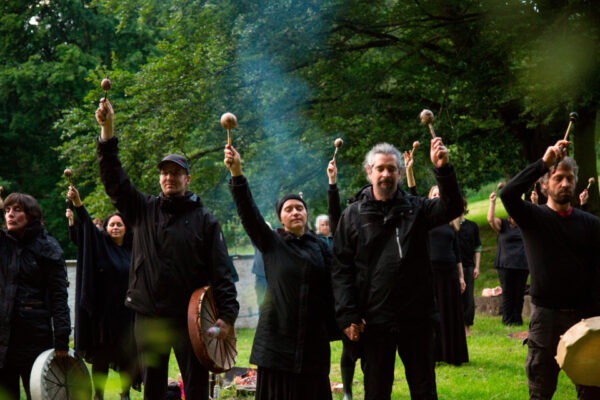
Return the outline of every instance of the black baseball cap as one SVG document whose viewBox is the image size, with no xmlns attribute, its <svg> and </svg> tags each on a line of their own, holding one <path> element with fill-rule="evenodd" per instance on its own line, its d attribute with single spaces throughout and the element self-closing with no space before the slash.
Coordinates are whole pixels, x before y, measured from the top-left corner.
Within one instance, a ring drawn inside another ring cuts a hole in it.
<svg viewBox="0 0 600 400">
<path fill-rule="evenodd" d="M 166 156 L 165 156 L 157 165 L 160 170 L 164 164 L 168 162 L 174 163 L 181 167 L 186 171 L 187 175 L 190 175 L 190 168 L 188 160 L 184 157 L 180 155 L 174 154 L 170 154 Z"/>
</svg>

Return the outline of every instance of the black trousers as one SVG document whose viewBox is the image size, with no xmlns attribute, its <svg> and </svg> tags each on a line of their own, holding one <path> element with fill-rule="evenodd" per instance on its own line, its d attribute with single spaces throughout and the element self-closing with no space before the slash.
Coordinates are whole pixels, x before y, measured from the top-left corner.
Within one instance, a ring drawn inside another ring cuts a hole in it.
<svg viewBox="0 0 600 400">
<path fill-rule="evenodd" d="M 530 322 L 527 342 L 528 346 L 528 353 L 525 366 L 528 380 L 530 400 L 550 400 L 555 392 L 560 368 L 554 357 L 560 337 L 572 326 L 580 321 L 584 315 L 574 311 L 560 311 L 534 306 Z M 600 387 L 582 386 L 577 384 L 576 388 L 578 400 L 600 400 Z"/>
<path fill-rule="evenodd" d="M 30 375 L 34 361 L 31 361 L 31 365 L 27 366 L 22 365 L 20 366 L 8 366 L 0 369 L 0 393 L 6 397 L 2 397 L 2 399 L 11 400 L 20 400 L 20 387 L 21 379 L 23 382 L 23 386 L 25 393 L 27 399 L 31 399 L 30 388 Z"/>
<path fill-rule="evenodd" d="M 528 275 L 529 274 L 528 270 L 503 268 L 498 268 L 497 270 L 502 289 L 502 305 L 503 309 L 502 316 L 502 322 L 506 325 L 523 325 L 522 310 L 524 302 L 524 297 Z"/>
<path fill-rule="evenodd" d="M 365 400 L 390 400 L 394 378 L 394 372 L 396 353 L 400 356 L 405 368 L 405 374 L 412 400 L 437 400 L 437 394 L 435 374 L 434 349 L 435 344 L 434 335 L 434 321 L 430 320 L 407 321 L 404 329 L 397 330 L 370 328 L 368 324 L 361 338 L 363 346 L 361 365 L 364 375 Z"/>
<path fill-rule="evenodd" d="M 464 322 L 466 326 L 472 326 L 474 322 L 475 311 L 474 290 L 474 267 L 463 267 L 464 280 L 466 284 L 466 288 L 461 297 L 463 308 Z"/>
<path fill-rule="evenodd" d="M 186 399 L 193 400 L 209 400 L 209 371 L 200 364 L 194 353 L 189 336 L 186 317 L 180 318 L 166 318 L 150 317 L 136 314 L 134 330 L 143 371 L 144 400 L 164 400 L 167 396 L 168 374 L 168 368 L 171 349 L 173 349 L 183 380 Z"/>
</svg>

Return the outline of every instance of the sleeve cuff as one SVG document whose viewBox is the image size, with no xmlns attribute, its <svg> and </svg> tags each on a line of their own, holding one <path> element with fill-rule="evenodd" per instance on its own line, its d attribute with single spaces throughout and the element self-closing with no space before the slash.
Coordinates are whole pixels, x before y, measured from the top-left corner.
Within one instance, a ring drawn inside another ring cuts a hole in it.
<svg viewBox="0 0 600 400">
<path fill-rule="evenodd" d="M 231 177 L 230 181 L 230 185 L 235 186 L 243 185 L 247 183 L 247 180 L 245 176 L 244 175 L 240 175 L 240 176 Z"/>
</svg>

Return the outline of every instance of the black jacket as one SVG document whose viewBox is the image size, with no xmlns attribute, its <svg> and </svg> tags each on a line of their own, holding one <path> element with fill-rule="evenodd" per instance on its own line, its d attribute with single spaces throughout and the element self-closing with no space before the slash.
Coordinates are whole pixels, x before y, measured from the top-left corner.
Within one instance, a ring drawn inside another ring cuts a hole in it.
<svg viewBox="0 0 600 400">
<path fill-rule="evenodd" d="M 146 195 L 138 191 L 131 183 L 118 158 L 118 141 L 116 137 L 104 142 L 98 141 L 97 148 L 101 179 L 109 196 L 116 207 L 133 226 L 134 232 L 132 260 L 126 304 L 137 312 L 149 316 L 186 317 L 190 297 L 195 289 L 211 284 L 220 318 L 230 324 L 234 323 L 239 311 L 239 305 L 236 299 L 237 293 L 230 269 L 227 249 L 219 222 L 203 206 L 198 196 L 190 192 L 179 198 Z"/>
<path fill-rule="evenodd" d="M 410 195 L 399 188 L 392 201 L 384 202 L 374 200 L 371 184 L 360 191 L 356 199 L 342 214 L 334 239 L 333 285 L 336 304 L 336 314 L 338 325 L 341 329 L 365 319 L 367 326 L 376 329 L 398 329 L 406 320 L 432 318 L 436 315 L 432 282 L 432 276 L 427 245 L 428 231 L 432 228 L 450 221 L 462 213 L 463 205 L 453 169 L 450 165 L 435 170 L 441 198 L 431 199 Z"/>
<path fill-rule="evenodd" d="M 66 267 L 62 250 L 56 239 L 52 238 L 39 224 L 27 228 L 23 238 L 17 239 L 5 230 L 0 230 L 0 368 L 6 366 L 6 356 L 9 343 L 13 354 L 20 358 L 32 360 L 47 349 L 67 350 L 71 328 L 68 303 Z"/>
<path fill-rule="evenodd" d="M 245 176 L 232 178 L 230 189 L 236 204 L 241 221 L 249 237 L 263 256 L 267 287 L 264 301 L 262 305 L 251 354 L 250 362 L 258 366 L 297 373 L 312 372 L 328 374 L 330 367 L 330 338 L 339 337 L 339 332 L 335 326 L 332 289 L 331 284 L 331 253 L 327 245 L 313 233 L 308 230 L 302 237 L 297 237 L 281 229 L 272 231 L 265 222 L 254 202 Z"/>
</svg>

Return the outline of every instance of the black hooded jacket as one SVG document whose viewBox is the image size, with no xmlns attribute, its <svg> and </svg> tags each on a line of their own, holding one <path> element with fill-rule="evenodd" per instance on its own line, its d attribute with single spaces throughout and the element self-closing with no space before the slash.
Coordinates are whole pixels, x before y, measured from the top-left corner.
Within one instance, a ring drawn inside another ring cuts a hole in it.
<svg viewBox="0 0 600 400">
<path fill-rule="evenodd" d="M 330 339 L 339 339 L 339 331 L 335 326 L 333 299 L 331 284 L 331 253 L 328 245 L 309 230 L 299 238 L 282 229 L 274 231 L 266 224 L 253 199 L 246 178 L 241 176 L 232 178 L 230 185 L 231 192 L 236 204 L 241 221 L 249 237 L 263 255 L 267 286 L 252 349 L 250 362 L 261 367 L 297 373 L 313 373 L 328 374 L 330 367 Z"/>
<path fill-rule="evenodd" d="M 68 350 L 69 338 L 71 329 L 68 303 L 66 267 L 62 250 L 56 240 L 46 232 L 40 223 L 27 227 L 23 237 L 17 238 L 5 230 L 0 230 L 0 369 L 6 365 L 6 356 L 9 344 L 12 346 L 11 353 L 30 361 L 46 349 Z"/>
<path fill-rule="evenodd" d="M 199 287 L 211 285 L 220 318 L 233 326 L 239 311 L 239 304 L 236 299 L 237 293 L 229 265 L 229 257 L 220 225 L 203 205 L 199 197 L 191 192 L 177 198 L 147 195 L 140 192 L 132 185 L 118 158 L 118 140 L 114 137 L 106 142 L 98 141 L 97 148 L 101 179 L 110 198 L 115 206 L 131 224 L 134 230 L 132 260 L 126 304 L 137 312 L 149 316 L 176 317 L 186 317 L 191 294 Z"/>
</svg>

